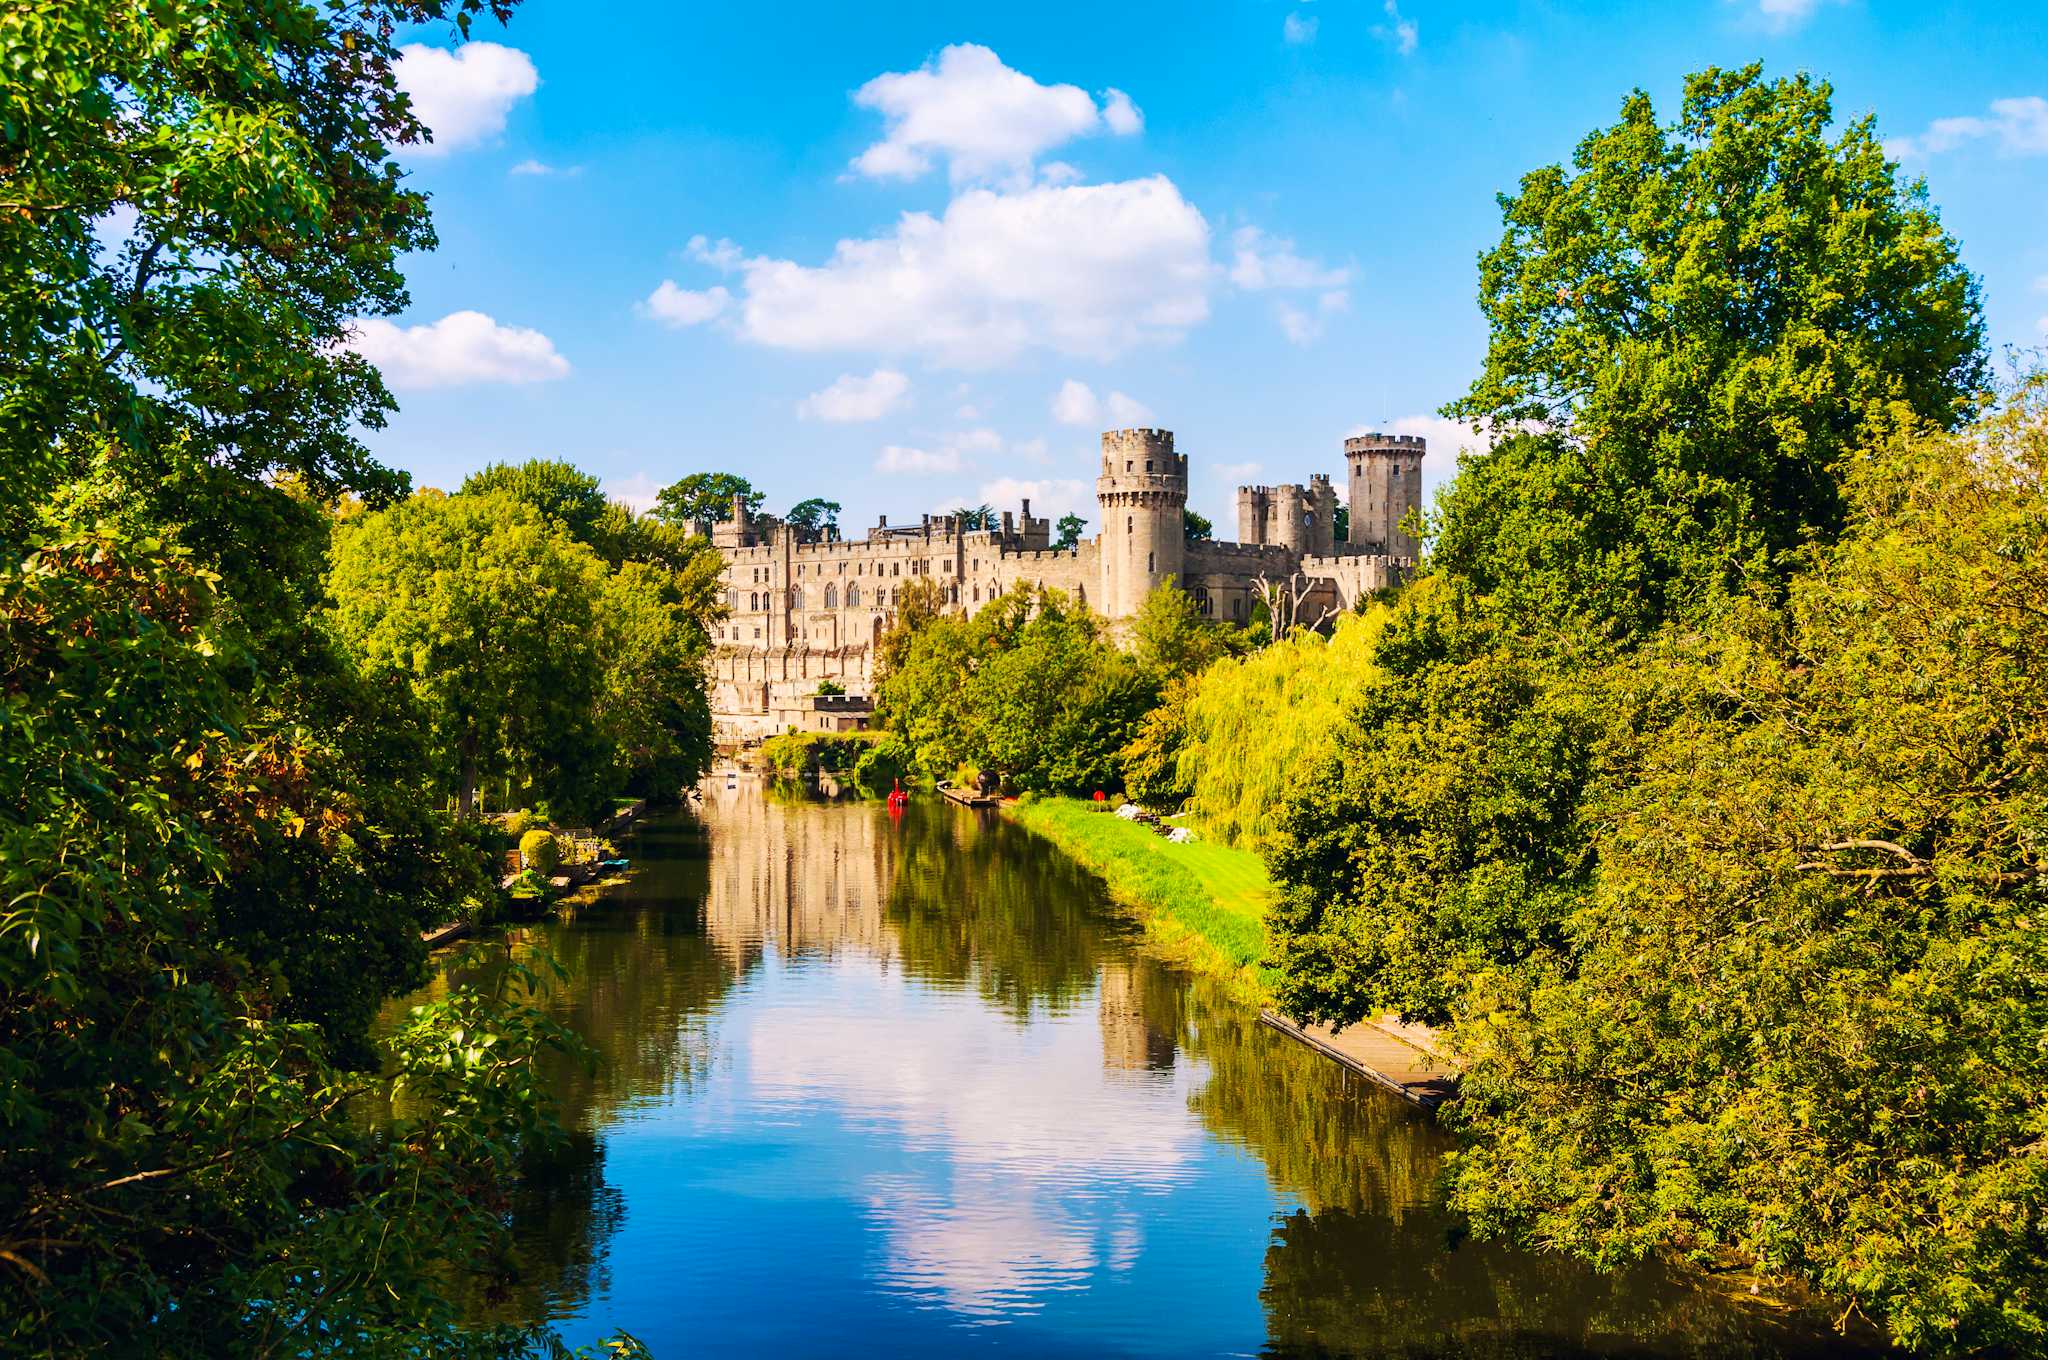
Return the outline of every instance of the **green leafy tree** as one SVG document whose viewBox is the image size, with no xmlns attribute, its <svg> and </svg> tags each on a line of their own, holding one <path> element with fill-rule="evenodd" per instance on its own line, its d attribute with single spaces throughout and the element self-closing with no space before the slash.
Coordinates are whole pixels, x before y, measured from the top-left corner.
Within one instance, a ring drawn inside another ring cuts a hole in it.
<svg viewBox="0 0 2048 1360">
<path fill-rule="evenodd" d="M 1470 1145 L 1454 1164 L 1453 1196 L 1481 1230 L 1530 1236 L 1606 1263 L 1657 1253 L 1743 1257 L 1855 1303 L 1907 1346 L 1938 1353 L 2032 1352 L 2048 1332 L 2048 1270 L 2039 1243 L 2048 1190 L 2040 1153 L 2041 1092 L 2048 1087 L 2048 932 L 2042 931 L 2042 808 L 2048 807 L 2048 685 L 2041 620 L 2048 605 L 2048 388 L 2037 382 L 1976 430 L 1894 437 L 1861 458 L 1845 486 L 1851 529 L 1835 548 L 1810 550 L 1782 609 L 1746 603 L 1712 636 L 1681 632 L 1633 657 L 1620 684 L 1672 695 L 1669 717 L 1644 729 L 1640 776 L 1597 800 L 1597 880 L 1573 929 L 1585 943 L 1574 970 L 1530 987 L 1488 986 L 1459 1035 L 1470 1058 L 1460 1119 Z"/>
<path fill-rule="evenodd" d="M 1585 139 L 1573 165 L 1533 171 L 1502 204 L 1507 233 L 1481 261 L 1481 305 L 1490 325 L 1486 369 L 1448 415 L 1522 431 L 1465 464 L 1437 506 L 1430 589 L 1411 591 L 1381 636 L 1376 657 L 1386 676 L 1287 809 L 1273 862 L 1287 891 L 1274 923 L 1291 1007 L 1346 1023 L 1384 1006 L 1447 1020 L 1482 975 L 1570 971 L 1579 943 L 1567 930 L 1592 882 L 1596 819 L 1586 800 L 1633 777 L 1640 751 L 1628 725 L 1656 720 L 1658 696 L 1610 683 L 1609 668 L 1666 620 L 1704 628 L 1741 591 L 1779 589 L 1802 543 L 1828 541 L 1841 526 L 1839 485 L 1855 449 L 1905 421 L 1949 427 L 1964 415 L 1983 369 L 1976 288 L 1917 186 L 1900 186 L 1867 119 L 1832 132 L 1829 89 L 1804 77 L 1768 83 L 1753 69 L 1691 77 L 1677 124 L 1660 126 L 1645 96 L 1630 96 L 1620 123 Z"/>
<path fill-rule="evenodd" d="M 627 563 L 602 582 L 594 630 L 604 666 L 596 716 L 618 764 L 618 774 L 628 792 L 671 803 L 711 767 L 712 730 L 705 676 L 708 636 L 699 617 L 677 598 L 671 574 L 652 564 Z"/>
<path fill-rule="evenodd" d="M 1056 591 L 1020 586 L 990 602 L 970 619 L 953 611 L 935 612 L 886 636 L 877 686 L 877 717 L 887 731 L 888 753 L 932 777 L 946 777 L 963 765 L 996 772 L 1015 788 L 1071 792 L 1122 787 L 1122 752 L 1159 696 L 1159 678 L 1109 641 L 1100 620 Z"/>
<path fill-rule="evenodd" d="M 974 507 L 963 507 L 956 512 L 962 529 L 966 531 L 989 531 L 999 527 L 999 515 L 987 502 Z"/>
<path fill-rule="evenodd" d="M 1578 147 L 1571 166 L 1536 169 L 1500 200 L 1506 232 L 1480 262 L 1480 304 L 1490 332 L 1483 372 L 1445 414 L 1504 431 L 1535 429 L 1468 463 L 1438 509 L 1432 562 L 1517 610 L 1549 619 L 1584 618 L 1630 634 L 1697 608 L 1752 579 L 1771 580 L 1784 553 L 1841 525 L 1839 485 L 1847 455 L 1902 416 L 1953 428 L 1986 380 L 1979 290 L 1918 184 L 1901 185 L 1868 117 L 1834 130 L 1831 88 L 1804 75 L 1770 82 L 1756 66 L 1689 76 L 1676 122 L 1661 125 L 1646 94 L 1631 94 L 1616 125 L 1593 132 Z"/>
<path fill-rule="evenodd" d="M 335 627 L 366 676 L 393 676 L 409 689 L 430 731 L 437 786 L 470 812 L 483 782 L 509 780 L 567 808 L 585 810 L 604 794 L 610 756 L 598 714 L 605 654 L 596 636 L 607 574 L 597 556 L 523 502 L 495 493 L 448 498 L 425 494 L 347 525 L 336 541 L 331 579 Z"/>
<path fill-rule="evenodd" d="M 838 528 L 837 518 L 842 509 L 840 503 L 817 498 L 812 498 L 800 502 L 791 508 L 783 520 L 803 536 L 811 538 L 836 536 Z"/>
<path fill-rule="evenodd" d="M 1231 652 L 1233 639 L 1229 630 L 1202 615 L 1193 597 L 1181 588 L 1176 577 L 1169 577 L 1148 595 L 1130 624 L 1132 641 L 1138 661 L 1163 684 L 1187 675 L 1196 674 Z"/>
<path fill-rule="evenodd" d="M 1214 523 L 1207 517 L 1195 511 L 1183 508 L 1184 536 L 1190 541 L 1207 541 L 1213 538 Z"/>
<path fill-rule="evenodd" d="M 1052 544 L 1055 549 L 1064 550 L 1072 550 L 1078 545 L 1082 533 L 1086 526 L 1086 521 L 1078 515 L 1070 512 L 1061 517 L 1056 524 L 1056 536 Z"/>
<path fill-rule="evenodd" d="M 591 545 L 609 506 L 598 479 L 560 460 L 533 459 L 519 464 L 494 463 L 466 477 L 461 486 L 461 494 L 471 495 L 502 492 L 535 508 L 545 517 L 562 525 L 577 540 Z"/>
<path fill-rule="evenodd" d="M 717 472 L 688 474 L 658 493 L 654 515 L 670 524 L 680 526 L 700 521 L 717 523 L 733 519 L 733 497 L 739 497 L 749 518 L 758 514 L 765 499 L 764 493 L 756 491 L 748 480 L 736 474 Z"/>
</svg>

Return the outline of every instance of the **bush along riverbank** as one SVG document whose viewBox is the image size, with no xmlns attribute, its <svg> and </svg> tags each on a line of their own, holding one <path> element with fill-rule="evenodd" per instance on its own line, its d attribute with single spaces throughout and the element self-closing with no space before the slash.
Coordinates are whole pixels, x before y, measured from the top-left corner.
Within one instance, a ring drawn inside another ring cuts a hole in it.
<svg viewBox="0 0 2048 1360">
<path fill-rule="evenodd" d="M 1265 951 L 1264 918 L 1275 887 L 1257 854 L 1209 842 L 1172 843 L 1146 825 L 1113 816 L 1107 805 L 1066 797 L 1026 798 L 1004 805 L 1003 814 L 1046 840 L 1104 879 L 1114 900 L 1136 912 L 1153 941 L 1167 954 L 1201 972 L 1219 978 L 1249 1004 L 1264 1004 L 1270 996 L 1270 976 L 1260 963 Z"/>
</svg>

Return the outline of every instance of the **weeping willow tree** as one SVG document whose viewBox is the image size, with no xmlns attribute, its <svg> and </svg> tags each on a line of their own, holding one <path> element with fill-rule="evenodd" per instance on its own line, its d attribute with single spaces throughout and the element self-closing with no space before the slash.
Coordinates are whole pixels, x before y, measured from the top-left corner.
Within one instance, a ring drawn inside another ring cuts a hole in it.
<svg viewBox="0 0 2048 1360">
<path fill-rule="evenodd" d="M 1325 744 L 1353 698 L 1376 674 L 1371 655 L 1388 611 L 1377 606 L 1365 615 L 1344 615 L 1329 638 L 1303 629 L 1248 657 L 1220 661 L 1195 676 L 1174 683 L 1125 753 L 1126 775 L 1133 793 L 1147 803 L 1190 811 L 1202 832 L 1225 843 L 1263 850 L 1273 834 L 1276 812 L 1299 780 L 1305 761 Z"/>
</svg>

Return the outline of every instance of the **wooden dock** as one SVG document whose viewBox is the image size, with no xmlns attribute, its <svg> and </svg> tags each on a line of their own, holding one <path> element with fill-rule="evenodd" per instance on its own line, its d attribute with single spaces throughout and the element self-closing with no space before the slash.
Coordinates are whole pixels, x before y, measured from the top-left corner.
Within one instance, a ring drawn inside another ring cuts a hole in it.
<svg viewBox="0 0 2048 1360">
<path fill-rule="evenodd" d="M 938 790 L 945 798 L 959 805 L 971 808 L 995 808 L 1001 803 L 1000 795 L 980 794 L 967 789 L 945 786 Z"/>
<path fill-rule="evenodd" d="M 1338 1062 L 1342 1066 L 1422 1108 L 1433 1109 L 1456 1092 L 1458 1072 L 1454 1064 L 1370 1021 L 1357 1023 L 1338 1033 L 1326 1025 L 1302 1026 L 1275 1011 L 1262 1010 L 1262 1022 Z"/>
</svg>

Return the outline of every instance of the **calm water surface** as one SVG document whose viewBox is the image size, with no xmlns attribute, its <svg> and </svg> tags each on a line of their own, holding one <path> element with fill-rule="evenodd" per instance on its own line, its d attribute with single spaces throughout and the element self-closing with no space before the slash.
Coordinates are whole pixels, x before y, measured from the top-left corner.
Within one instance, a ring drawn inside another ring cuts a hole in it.
<svg viewBox="0 0 2048 1360">
<path fill-rule="evenodd" d="M 599 1068 L 554 1074 L 573 1139 L 516 1205 L 521 1280 L 509 1296 L 478 1307 L 497 1316 L 550 1318 L 576 1344 L 624 1327 L 668 1358 L 692 1355 L 1822 1355 L 1847 1349 L 1813 1324 L 1772 1318 L 1649 1269 L 1602 1277 L 1555 1258 L 1466 1241 L 1429 1203 L 1443 1140 L 1420 1115 L 1271 1032 L 1209 985 L 1148 958 L 1095 879 L 1011 825 L 943 805 L 914 805 L 898 818 L 877 805 L 802 803 L 716 785 L 701 813 L 657 820 L 632 842 L 632 886 L 534 933 L 573 977 L 553 1004 L 598 1050 Z"/>
</svg>

